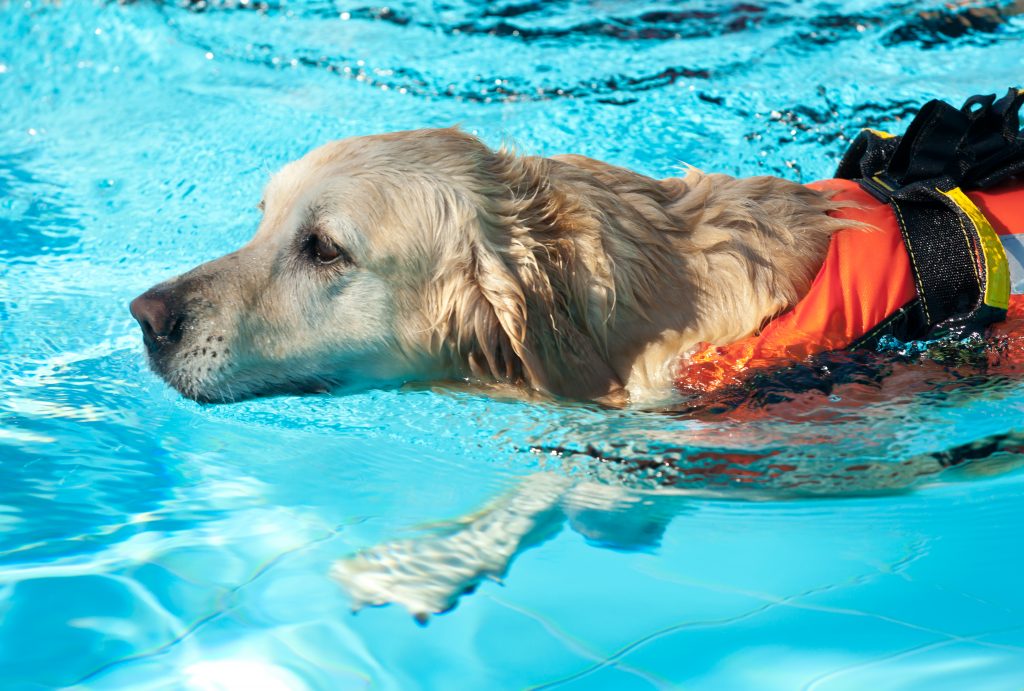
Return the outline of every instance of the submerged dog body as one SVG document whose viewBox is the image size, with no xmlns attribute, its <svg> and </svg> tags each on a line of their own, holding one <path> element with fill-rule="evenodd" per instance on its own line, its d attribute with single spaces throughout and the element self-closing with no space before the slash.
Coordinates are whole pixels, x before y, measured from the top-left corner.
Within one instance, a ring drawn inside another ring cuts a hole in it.
<svg viewBox="0 0 1024 691">
<path fill-rule="evenodd" d="M 153 288 L 132 302 L 132 313 L 141 324 L 154 369 L 184 395 L 202 401 L 228 401 L 265 394 L 419 381 L 471 380 L 519 385 L 550 395 L 621 402 L 656 399 L 670 391 L 675 362 L 698 343 L 726 344 L 748 335 L 802 298 L 821 265 L 832 233 L 849 223 L 827 215 L 835 206 L 825 195 L 773 176 L 741 179 L 689 170 L 684 177 L 656 180 L 582 156 L 533 157 L 492 150 L 457 128 L 359 137 L 327 144 L 284 168 L 268 184 L 261 206 L 265 214 L 253 239 L 241 249 Z"/>
</svg>

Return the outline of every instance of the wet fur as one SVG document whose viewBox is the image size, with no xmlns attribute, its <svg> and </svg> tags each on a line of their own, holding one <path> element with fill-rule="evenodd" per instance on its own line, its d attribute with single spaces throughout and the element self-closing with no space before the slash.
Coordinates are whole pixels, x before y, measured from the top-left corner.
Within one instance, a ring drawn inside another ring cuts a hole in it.
<svg viewBox="0 0 1024 691">
<path fill-rule="evenodd" d="M 490 148 L 457 128 L 394 133 L 332 142 L 284 168 L 267 186 L 264 218 L 254 240 L 240 250 L 157 287 L 191 305 L 186 338 L 193 346 L 213 337 L 233 354 L 216 365 L 171 353 L 153 366 L 184 394 L 203 400 L 234 400 L 256 394 L 329 387 L 335 384 L 467 379 L 513 385 L 553 395 L 620 402 L 652 399 L 670 390 L 674 362 L 699 342 L 726 344 L 750 334 L 803 297 L 822 262 L 832 233 L 847 223 L 827 216 L 834 205 L 827 197 L 798 184 L 772 177 L 736 178 L 689 169 L 683 177 L 657 180 L 582 156 L 535 157 Z M 356 260 L 349 273 L 330 278 L 310 276 L 293 249 L 311 222 L 351 251 Z"/>
</svg>

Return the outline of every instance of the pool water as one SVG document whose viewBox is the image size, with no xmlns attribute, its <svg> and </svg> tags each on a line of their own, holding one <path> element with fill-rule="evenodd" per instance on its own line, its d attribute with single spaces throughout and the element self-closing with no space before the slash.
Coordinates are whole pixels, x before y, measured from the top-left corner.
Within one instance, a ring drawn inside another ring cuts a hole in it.
<svg viewBox="0 0 1024 691">
<path fill-rule="evenodd" d="M 858 382 L 735 410 L 671 415 L 495 400 L 465 390 L 423 387 L 203 406 L 184 400 L 150 373 L 126 302 L 154 283 L 240 246 L 257 226 L 256 202 L 269 173 L 322 141 L 358 134 L 457 123 L 495 145 L 507 140 L 532 153 L 578 152 L 658 176 L 672 175 L 683 162 L 738 175 L 769 173 L 806 181 L 829 176 L 849 139 L 863 126 L 899 129 L 924 100 L 997 92 L 1024 81 L 1024 19 L 1020 3 L 858 2 L 415 2 L 378 7 L 322 1 L 62 2 L 0 1 L 0 674 L 0 687 L 305 689 L 400 688 L 1012 689 L 1024 681 L 1024 485 L 1018 439 L 1024 430 L 1024 381 L 908 363 L 914 384 Z M 508 556 L 514 560 L 422 626 L 401 603 L 352 613 L 357 598 L 336 580 L 338 561 L 383 544 L 394 559 L 436 551 L 545 492 L 552 497 Z M 604 448 L 626 458 L 673 453 L 673 463 L 645 474 L 604 459 Z M 952 448 L 973 461 L 946 468 L 938 461 Z"/>
</svg>

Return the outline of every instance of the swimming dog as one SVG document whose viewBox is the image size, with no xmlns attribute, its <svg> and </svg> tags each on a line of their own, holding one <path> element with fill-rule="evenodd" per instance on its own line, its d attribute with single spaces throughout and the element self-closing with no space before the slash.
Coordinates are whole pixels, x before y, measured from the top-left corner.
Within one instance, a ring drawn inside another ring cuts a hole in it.
<svg viewBox="0 0 1024 691">
<path fill-rule="evenodd" d="M 264 214 L 251 241 L 238 250 L 157 285 L 133 301 L 130 310 L 141 326 L 153 370 L 184 395 L 202 402 L 229 402 L 254 396 L 423 381 L 466 381 L 514 386 L 548 395 L 622 403 L 657 399 L 672 389 L 675 362 L 698 344 L 728 344 L 749 335 L 801 300 L 821 266 L 832 234 L 850 222 L 828 215 L 838 207 L 827 194 L 772 176 L 737 178 L 690 169 L 682 177 L 659 180 L 576 154 L 542 158 L 493 149 L 459 129 L 431 129 L 352 138 L 326 144 L 285 167 L 270 180 L 259 204 Z"/>
</svg>

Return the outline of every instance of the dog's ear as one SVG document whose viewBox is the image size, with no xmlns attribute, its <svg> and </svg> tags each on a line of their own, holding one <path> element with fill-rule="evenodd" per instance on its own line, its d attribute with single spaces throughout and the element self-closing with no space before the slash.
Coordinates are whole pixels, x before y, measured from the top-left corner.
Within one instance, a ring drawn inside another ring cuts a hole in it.
<svg viewBox="0 0 1024 691">
<path fill-rule="evenodd" d="M 470 364 L 476 375 L 488 375 L 498 379 L 533 381 L 536 364 L 524 346 L 526 338 L 528 318 L 525 297 L 517 281 L 495 254 L 488 249 L 474 245 L 471 250 L 470 292 L 475 294 L 471 318 L 473 336 L 469 354 Z"/>
<path fill-rule="evenodd" d="M 493 328 L 477 329 L 478 346 L 493 375 L 496 370 L 519 374 L 526 384 L 537 390 L 568 398 L 614 400 L 623 388 L 622 383 L 601 354 L 593 338 L 566 311 L 574 300 L 553 290 L 551 277 L 544 274 L 543 262 L 527 261 L 521 266 L 508 266 L 502 256 L 490 248 L 478 247 L 473 252 L 473 280 L 493 316 Z M 513 257 L 524 254 L 525 250 L 520 249 L 507 253 Z M 478 318 L 479 323 L 487 325 L 487 316 Z"/>
<path fill-rule="evenodd" d="M 551 188 L 546 161 L 518 157 L 506 151 L 492 152 L 480 145 L 468 196 L 453 200 L 448 218 L 463 227 L 444 236 L 462 238 L 466 243 L 451 249 L 460 259 L 451 264 L 450 280 L 439 281 L 443 340 L 456 347 L 456 357 L 467 359 L 472 373 L 527 385 L 542 392 L 580 399 L 596 399 L 621 393 L 623 386 L 601 352 L 600 339 L 591 330 L 588 302 L 590 290 L 585 266 L 580 265 L 565 199 Z"/>
</svg>

